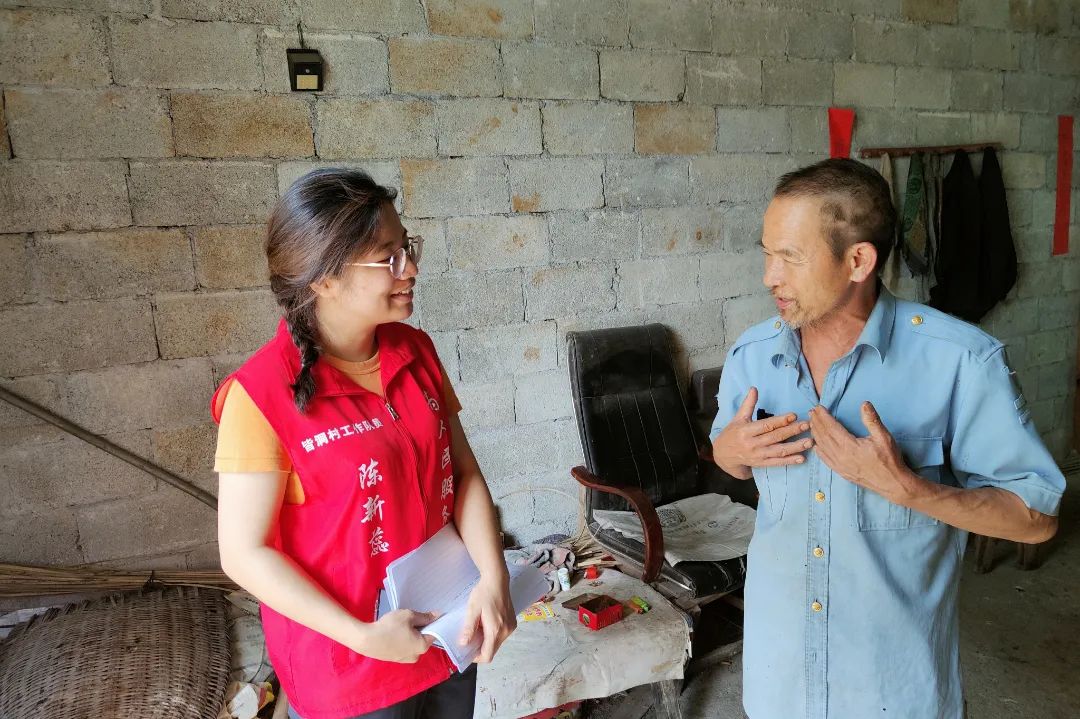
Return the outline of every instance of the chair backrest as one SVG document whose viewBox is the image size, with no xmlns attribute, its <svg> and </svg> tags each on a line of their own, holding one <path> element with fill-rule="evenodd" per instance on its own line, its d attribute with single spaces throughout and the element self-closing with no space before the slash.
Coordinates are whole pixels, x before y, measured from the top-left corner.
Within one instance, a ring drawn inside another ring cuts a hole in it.
<svg viewBox="0 0 1080 719">
<path fill-rule="evenodd" d="M 664 325 L 651 325 L 573 332 L 567 334 L 570 377 L 577 420 L 587 468 L 606 482 L 640 487 L 655 504 L 659 505 L 700 493 L 699 464 L 695 439 L 671 358 L 671 337 Z M 613 495 L 589 489 L 586 504 L 586 521 L 591 522 L 593 509 L 629 509 L 625 501 Z"/>
</svg>

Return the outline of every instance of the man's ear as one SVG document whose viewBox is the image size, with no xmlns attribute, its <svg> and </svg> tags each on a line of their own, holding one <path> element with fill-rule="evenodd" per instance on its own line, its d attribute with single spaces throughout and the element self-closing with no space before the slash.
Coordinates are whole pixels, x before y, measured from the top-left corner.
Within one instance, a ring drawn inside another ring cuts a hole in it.
<svg viewBox="0 0 1080 719">
<path fill-rule="evenodd" d="M 854 282 L 862 282 L 875 276 L 878 253 L 873 244 L 869 242 L 858 242 L 849 248 L 849 257 L 850 279 Z"/>
</svg>

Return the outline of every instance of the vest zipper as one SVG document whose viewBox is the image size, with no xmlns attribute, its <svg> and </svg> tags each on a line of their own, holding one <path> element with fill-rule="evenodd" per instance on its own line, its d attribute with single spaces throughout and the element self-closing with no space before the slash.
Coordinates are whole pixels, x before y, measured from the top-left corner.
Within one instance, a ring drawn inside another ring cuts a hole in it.
<svg viewBox="0 0 1080 719">
<path fill-rule="evenodd" d="M 418 492 L 421 500 L 422 509 L 425 523 L 427 520 L 428 512 L 427 499 L 423 487 L 423 480 L 420 474 L 418 463 L 418 458 L 412 438 L 406 430 L 399 423 L 400 417 L 389 401 L 385 398 L 385 394 L 388 394 L 386 386 L 384 386 L 384 403 L 391 417 L 394 421 L 394 426 L 406 444 L 414 467 L 414 471 L 416 478 Z"/>
</svg>

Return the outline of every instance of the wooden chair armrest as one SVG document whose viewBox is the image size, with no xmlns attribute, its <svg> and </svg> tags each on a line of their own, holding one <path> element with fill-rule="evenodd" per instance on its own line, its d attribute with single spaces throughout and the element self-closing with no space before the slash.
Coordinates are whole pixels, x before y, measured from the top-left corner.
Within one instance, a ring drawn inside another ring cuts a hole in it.
<svg viewBox="0 0 1080 719">
<path fill-rule="evenodd" d="M 575 480 L 587 488 L 620 496 L 628 502 L 634 510 L 642 524 L 645 550 L 642 579 L 646 583 L 652 583 L 658 578 L 664 561 L 664 542 L 659 518 L 652 503 L 641 489 L 637 487 L 615 485 L 606 482 L 581 465 L 571 468 L 571 474 Z"/>
</svg>

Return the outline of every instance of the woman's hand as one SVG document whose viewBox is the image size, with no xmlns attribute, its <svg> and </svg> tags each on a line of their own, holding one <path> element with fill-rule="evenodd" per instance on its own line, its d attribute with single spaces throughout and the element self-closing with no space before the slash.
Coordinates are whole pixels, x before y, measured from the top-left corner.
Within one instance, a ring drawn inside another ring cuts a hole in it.
<svg viewBox="0 0 1080 719">
<path fill-rule="evenodd" d="M 435 613 L 406 610 L 396 610 L 385 615 L 373 623 L 362 624 L 356 641 L 350 643 L 350 648 L 359 653 L 372 658 L 397 663 L 416 663 L 419 659 L 432 645 L 434 638 L 420 633 L 418 629 L 431 623 L 438 617 Z"/>
<path fill-rule="evenodd" d="M 470 595 L 466 611 L 465 628 L 459 641 L 463 645 L 468 644 L 478 630 L 482 633 L 483 641 L 479 654 L 476 659 L 476 663 L 490 663 L 501 645 L 516 627 L 516 616 L 510 599 L 508 578 L 504 575 L 498 578 L 482 578 Z"/>
</svg>

